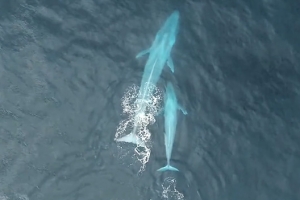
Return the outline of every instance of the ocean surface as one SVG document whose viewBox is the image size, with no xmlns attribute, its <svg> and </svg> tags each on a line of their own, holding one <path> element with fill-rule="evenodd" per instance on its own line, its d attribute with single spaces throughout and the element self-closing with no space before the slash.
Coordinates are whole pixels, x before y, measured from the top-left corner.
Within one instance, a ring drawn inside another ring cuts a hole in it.
<svg viewBox="0 0 300 200">
<path fill-rule="evenodd" d="M 203 200 L 300 200 L 300 195 L 300 1 L 260 0 L 153 0 L 149 1 L 139 0 L 0 0 L 0 200 L 162 200 L 166 199 Z M 125 119 L 122 105 L 123 97 L 130 88 L 139 86 L 147 58 L 135 59 L 137 53 L 150 47 L 158 30 L 174 10 L 180 11 L 180 26 L 176 42 L 171 53 L 175 68 L 174 74 L 165 66 L 157 86 L 162 90 L 168 81 L 173 83 L 180 103 L 189 113 L 185 116 L 178 112 L 177 131 L 172 154 L 172 165 L 178 168 L 179 172 L 157 172 L 156 170 L 166 164 L 164 141 L 164 118 L 158 115 L 154 124 L 149 125 L 152 145 L 150 158 L 141 172 L 141 164 L 134 155 L 134 145 L 114 142 L 115 135 L 120 122 Z"/>
</svg>

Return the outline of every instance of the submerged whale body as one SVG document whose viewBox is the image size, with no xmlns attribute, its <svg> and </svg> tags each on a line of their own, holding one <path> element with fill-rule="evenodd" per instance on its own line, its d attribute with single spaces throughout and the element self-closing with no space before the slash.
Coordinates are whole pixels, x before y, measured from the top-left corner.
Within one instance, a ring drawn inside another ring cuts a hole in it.
<svg viewBox="0 0 300 200">
<path fill-rule="evenodd" d="M 186 110 L 185 110 L 178 104 L 176 96 L 175 91 L 172 84 L 169 82 L 167 85 L 165 94 L 164 105 L 164 110 L 165 130 L 164 136 L 165 144 L 165 148 L 167 161 L 167 165 L 166 166 L 159 169 L 156 171 L 164 171 L 168 170 L 173 171 L 179 171 L 178 169 L 170 165 L 170 162 L 173 146 L 174 141 L 176 132 L 177 120 L 177 110 L 181 110 L 183 114 L 187 114 Z"/>
</svg>

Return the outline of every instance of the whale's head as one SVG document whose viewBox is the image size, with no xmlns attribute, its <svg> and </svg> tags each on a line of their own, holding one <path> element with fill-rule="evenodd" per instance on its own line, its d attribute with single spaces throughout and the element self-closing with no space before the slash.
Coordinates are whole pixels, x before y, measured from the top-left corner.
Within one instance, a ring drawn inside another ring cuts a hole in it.
<svg viewBox="0 0 300 200">
<path fill-rule="evenodd" d="M 165 25 L 165 33 L 167 33 L 170 38 L 175 38 L 178 32 L 179 18 L 179 13 L 178 11 L 174 11 L 169 17 L 166 22 Z"/>
<path fill-rule="evenodd" d="M 179 17 L 179 13 L 178 11 L 174 11 L 169 17 L 166 21 L 165 24 L 166 26 L 170 28 L 170 31 L 174 31 L 176 32 L 178 28 Z"/>
<path fill-rule="evenodd" d="M 158 34 L 158 37 L 159 35 L 161 41 L 159 42 L 162 42 L 168 45 L 173 46 L 176 40 L 176 36 L 178 32 L 179 27 L 179 13 L 178 11 L 174 11 L 168 18 L 165 22 L 163 26 L 160 30 Z"/>
</svg>

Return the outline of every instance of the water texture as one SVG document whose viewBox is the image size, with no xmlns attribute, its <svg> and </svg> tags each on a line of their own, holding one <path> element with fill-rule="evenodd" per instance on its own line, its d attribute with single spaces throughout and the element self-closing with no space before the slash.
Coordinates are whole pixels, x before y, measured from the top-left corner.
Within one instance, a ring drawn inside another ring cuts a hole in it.
<svg viewBox="0 0 300 200">
<path fill-rule="evenodd" d="M 176 190 L 187 200 L 300 200 L 300 149 L 299 145 L 300 107 L 300 5 L 298 1 L 259 0 L 206 0 L 200 1 L 184 0 L 153 0 L 149 1 L 133 0 L 1 0 L 0 5 L 0 200 L 82 200 L 159 200 L 165 198 L 164 189 L 174 187 L 165 186 L 165 180 L 176 180 Z M 132 156 L 133 148 L 129 145 L 118 146 L 114 139 L 117 127 L 122 118 L 122 98 L 126 90 L 133 85 L 139 85 L 147 58 L 135 59 L 137 53 L 149 47 L 161 25 L 174 10 L 180 10 L 180 28 L 172 54 L 175 67 L 174 75 L 166 67 L 157 86 L 163 88 L 167 80 L 173 83 L 180 103 L 188 110 L 188 115 L 179 117 L 172 157 L 172 164 L 181 170 L 177 173 L 173 172 L 159 173 L 155 171 L 165 163 L 163 117 L 157 117 L 156 122 L 150 127 L 152 143 L 151 156 L 143 174 L 137 175 L 140 165 Z"/>
</svg>

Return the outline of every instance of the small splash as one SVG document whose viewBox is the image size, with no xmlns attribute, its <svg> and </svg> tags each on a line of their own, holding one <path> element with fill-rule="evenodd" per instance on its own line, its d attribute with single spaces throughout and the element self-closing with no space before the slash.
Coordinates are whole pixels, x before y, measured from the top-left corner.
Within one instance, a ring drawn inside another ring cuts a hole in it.
<svg viewBox="0 0 300 200">
<path fill-rule="evenodd" d="M 166 199 L 183 200 L 184 200 L 184 195 L 177 190 L 176 187 L 176 179 L 171 177 L 169 177 L 165 179 L 163 185 L 162 183 L 163 190 L 162 194 L 162 198 Z"/>
<path fill-rule="evenodd" d="M 4 196 L 0 195 L 0 200 L 9 200 L 7 196 Z"/>
<path fill-rule="evenodd" d="M 0 193 L 0 200 L 14 200 L 12 199 L 17 200 L 29 200 L 28 196 L 27 195 L 14 193 L 15 194 L 10 194 L 14 197 L 9 197 L 5 195 L 1 195 Z"/>
<path fill-rule="evenodd" d="M 28 196 L 23 194 L 16 194 L 16 195 L 18 199 L 19 200 L 29 200 Z"/>
<path fill-rule="evenodd" d="M 153 93 L 151 94 L 147 100 L 143 99 L 139 99 L 140 94 L 139 87 L 134 85 L 127 90 L 122 98 L 123 114 L 128 116 L 127 119 L 120 122 L 115 135 L 115 139 L 130 133 L 134 128 L 136 131 L 136 133 L 139 139 L 144 143 L 146 147 L 143 147 L 139 145 L 135 148 L 135 156 L 142 165 L 139 171 L 139 173 L 145 170 L 145 166 L 148 162 L 150 157 L 151 151 L 151 141 L 150 143 L 151 134 L 147 126 L 155 123 L 155 117 L 161 108 L 162 94 L 160 90 L 156 86 L 152 85 L 149 88 L 149 92 Z M 143 109 L 143 111 L 140 110 Z"/>
</svg>

